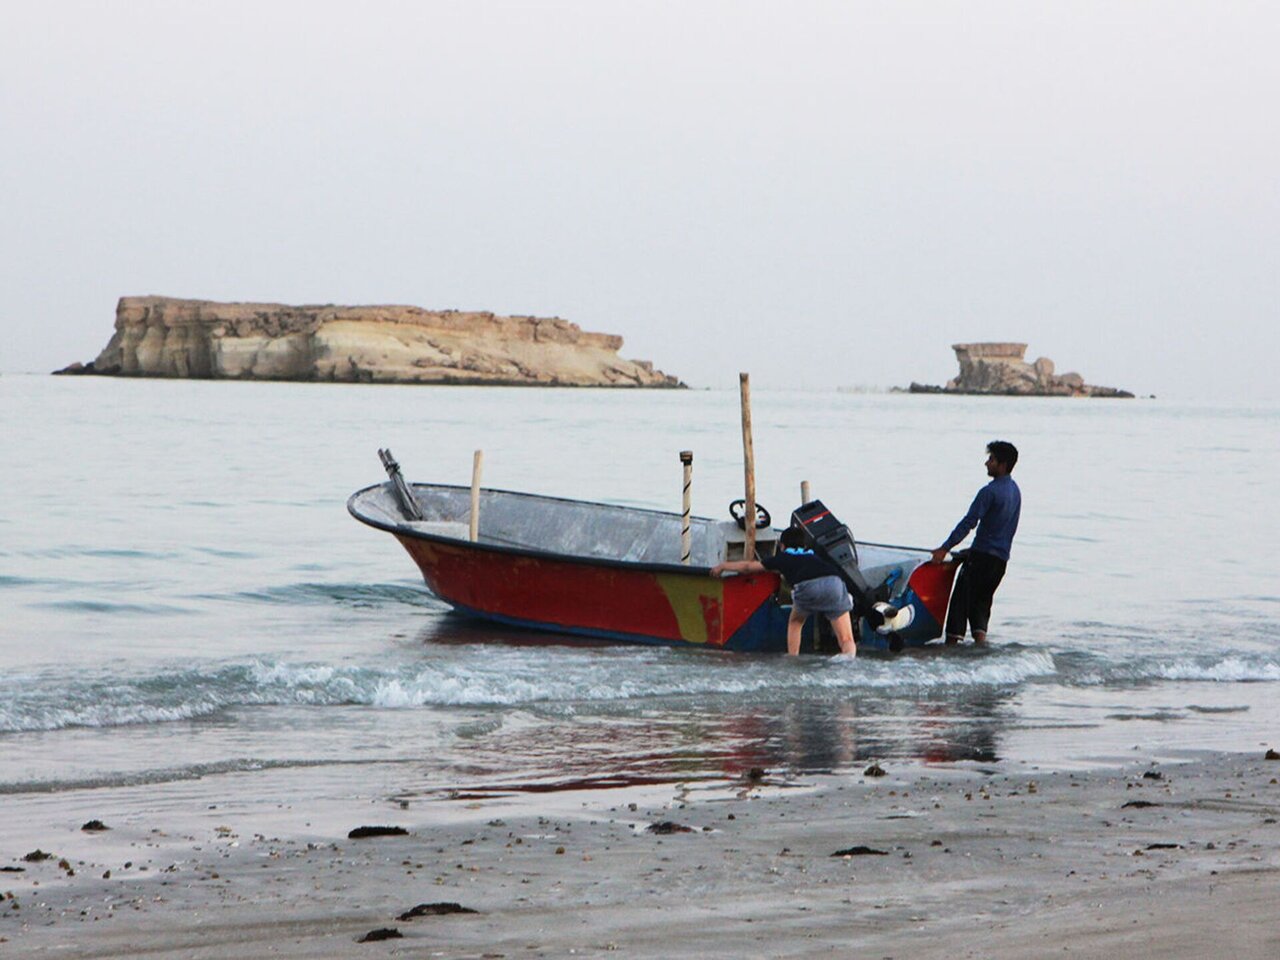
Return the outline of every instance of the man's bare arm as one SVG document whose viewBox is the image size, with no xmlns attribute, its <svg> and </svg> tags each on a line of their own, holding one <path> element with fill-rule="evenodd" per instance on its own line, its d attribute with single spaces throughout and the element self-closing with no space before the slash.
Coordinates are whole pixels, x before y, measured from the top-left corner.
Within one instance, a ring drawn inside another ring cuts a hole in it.
<svg viewBox="0 0 1280 960">
<path fill-rule="evenodd" d="M 764 572 L 766 568 L 760 562 L 752 560 L 741 560 L 737 561 L 728 561 L 718 564 L 711 569 L 710 574 L 714 577 L 720 577 L 727 572 L 742 573 L 755 573 Z"/>
</svg>

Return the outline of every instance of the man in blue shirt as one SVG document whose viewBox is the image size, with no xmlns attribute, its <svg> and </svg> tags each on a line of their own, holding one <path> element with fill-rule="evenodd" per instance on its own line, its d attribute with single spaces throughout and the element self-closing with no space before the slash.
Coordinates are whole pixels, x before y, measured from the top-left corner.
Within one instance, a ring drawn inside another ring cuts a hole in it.
<svg viewBox="0 0 1280 960">
<path fill-rule="evenodd" d="M 947 644 L 957 644 L 963 639 L 967 623 L 975 644 L 985 644 L 993 596 L 1003 577 L 1020 517 L 1021 497 L 1019 488 L 1010 475 L 1018 459 L 1018 450 L 1008 441 L 993 441 L 987 445 L 986 470 L 992 480 L 978 492 L 965 516 L 956 526 L 944 543 L 932 552 L 932 562 L 942 562 L 950 550 L 962 541 L 976 524 L 978 530 L 953 588 L 945 630 Z"/>
</svg>

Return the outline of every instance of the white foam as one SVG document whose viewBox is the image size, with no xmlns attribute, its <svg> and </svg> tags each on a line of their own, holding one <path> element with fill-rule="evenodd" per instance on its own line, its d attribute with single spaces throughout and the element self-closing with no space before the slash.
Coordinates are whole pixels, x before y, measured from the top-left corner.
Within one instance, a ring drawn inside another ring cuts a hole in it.
<svg viewBox="0 0 1280 960">
<path fill-rule="evenodd" d="M 360 704 L 387 709 L 539 705 L 564 712 L 584 703 L 608 704 L 653 699 L 725 697 L 774 699 L 802 691 L 875 692 L 977 687 L 1003 689 L 1044 681 L 1079 687 L 1158 680 L 1221 682 L 1280 682 L 1280 664 L 1269 658 L 1228 655 L 1222 658 L 1138 659 L 1110 662 L 1094 657 L 1072 669 L 1070 655 L 1058 659 L 1043 650 L 991 650 L 979 655 L 809 660 L 797 662 L 779 658 L 720 658 L 679 655 L 663 650 L 616 652 L 503 648 L 477 656 L 472 652 L 379 668 L 263 659 L 139 677 L 63 678 L 24 684 L 20 695 L 0 698 L 0 731 L 49 730 L 75 726 L 104 727 L 189 720 L 244 705 L 317 705 Z"/>
<path fill-rule="evenodd" d="M 284 662 L 267 663 L 262 661 L 253 661 L 249 667 L 251 675 L 261 685 L 280 684 L 288 686 L 327 684 L 335 676 L 336 668 L 328 665 L 310 664 L 297 665 Z"/>
<path fill-rule="evenodd" d="M 1010 657 L 988 656 L 978 660 L 961 661 L 937 657 L 926 660 L 901 658 L 890 661 L 853 660 L 842 663 L 860 671 L 853 677 L 819 677 L 821 686 L 830 687 L 848 686 L 881 689 L 900 687 L 907 688 L 933 688 L 949 686 L 1012 686 L 1034 679 L 1057 676 L 1058 672 L 1053 656 L 1042 652 L 1023 652 Z"/>
<path fill-rule="evenodd" d="M 0 709 L 0 731 L 6 732 L 55 730 L 70 727 L 108 727 L 190 720 L 216 712 L 222 706 L 205 702 L 190 702 L 167 706 L 132 703 L 97 703 L 76 707 L 39 707 L 21 713 L 12 709 Z"/>
<path fill-rule="evenodd" d="M 1180 660 L 1156 666 L 1153 675 L 1160 679 L 1223 682 L 1253 682 L 1280 681 L 1280 664 L 1273 661 L 1250 662 L 1237 656 L 1228 656 L 1223 659 L 1209 664 L 1199 663 L 1193 660 Z"/>
</svg>

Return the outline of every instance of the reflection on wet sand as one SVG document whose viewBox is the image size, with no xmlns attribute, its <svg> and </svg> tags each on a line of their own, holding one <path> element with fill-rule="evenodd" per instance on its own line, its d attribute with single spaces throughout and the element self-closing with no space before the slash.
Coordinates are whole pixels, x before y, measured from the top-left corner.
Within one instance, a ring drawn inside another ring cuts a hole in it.
<svg viewBox="0 0 1280 960">
<path fill-rule="evenodd" d="M 767 771 L 770 777 L 858 771 L 873 760 L 899 758 L 935 763 L 998 761 L 1000 737 L 1013 722 L 1010 693 L 944 689 L 919 691 L 811 690 L 798 699 L 794 689 L 779 703 L 744 702 L 730 694 L 651 696 L 638 700 L 537 704 L 492 708 L 503 712 L 503 723 L 452 743 L 444 770 L 424 771 L 433 783 L 421 785 L 424 792 L 477 795 L 567 789 L 602 789 L 616 786 L 698 780 L 740 780 Z M 418 638 L 426 644 L 480 643 L 546 645 L 547 636 L 451 617 L 436 619 Z M 581 646 L 584 641 L 565 637 L 563 643 Z"/>
</svg>

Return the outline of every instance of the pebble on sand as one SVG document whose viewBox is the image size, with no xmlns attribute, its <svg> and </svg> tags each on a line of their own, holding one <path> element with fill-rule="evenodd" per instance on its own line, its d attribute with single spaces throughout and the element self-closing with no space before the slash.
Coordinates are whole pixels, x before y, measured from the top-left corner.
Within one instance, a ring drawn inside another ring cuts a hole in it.
<svg viewBox="0 0 1280 960">
<path fill-rule="evenodd" d="M 378 928 L 368 932 L 357 940 L 358 943 L 374 942 L 391 939 L 403 938 L 403 935 L 395 928 Z"/>
<path fill-rule="evenodd" d="M 358 839 L 383 836 L 400 836 L 409 834 L 406 829 L 396 826 L 360 826 L 348 832 L 348 839 Z"/>
<path fill-rule="evenodd" d="M 862 845 L 856 845 L 851 847 L 834 852 L 829 856 L 834 857 L 846 857 L 868 855 L 887 856 L 889 852 Z"/>
<path fill-rule="evenodd" d="M 664 821 L 651 824 L 646 828 L 649 833 L 659 834 L 689 833 L 694 832 L 692 828 L 672 821 Z"/>
<path fill-rule="evenodd" d="M 477 914 L 476 910 L 464 907 L 456 902 L 436 902 L 432 903 L 421 903 L 402 913 L 396 918 L 400 921 L 409 921 L 417 917 L 453 914 Z"/>
</svg>

